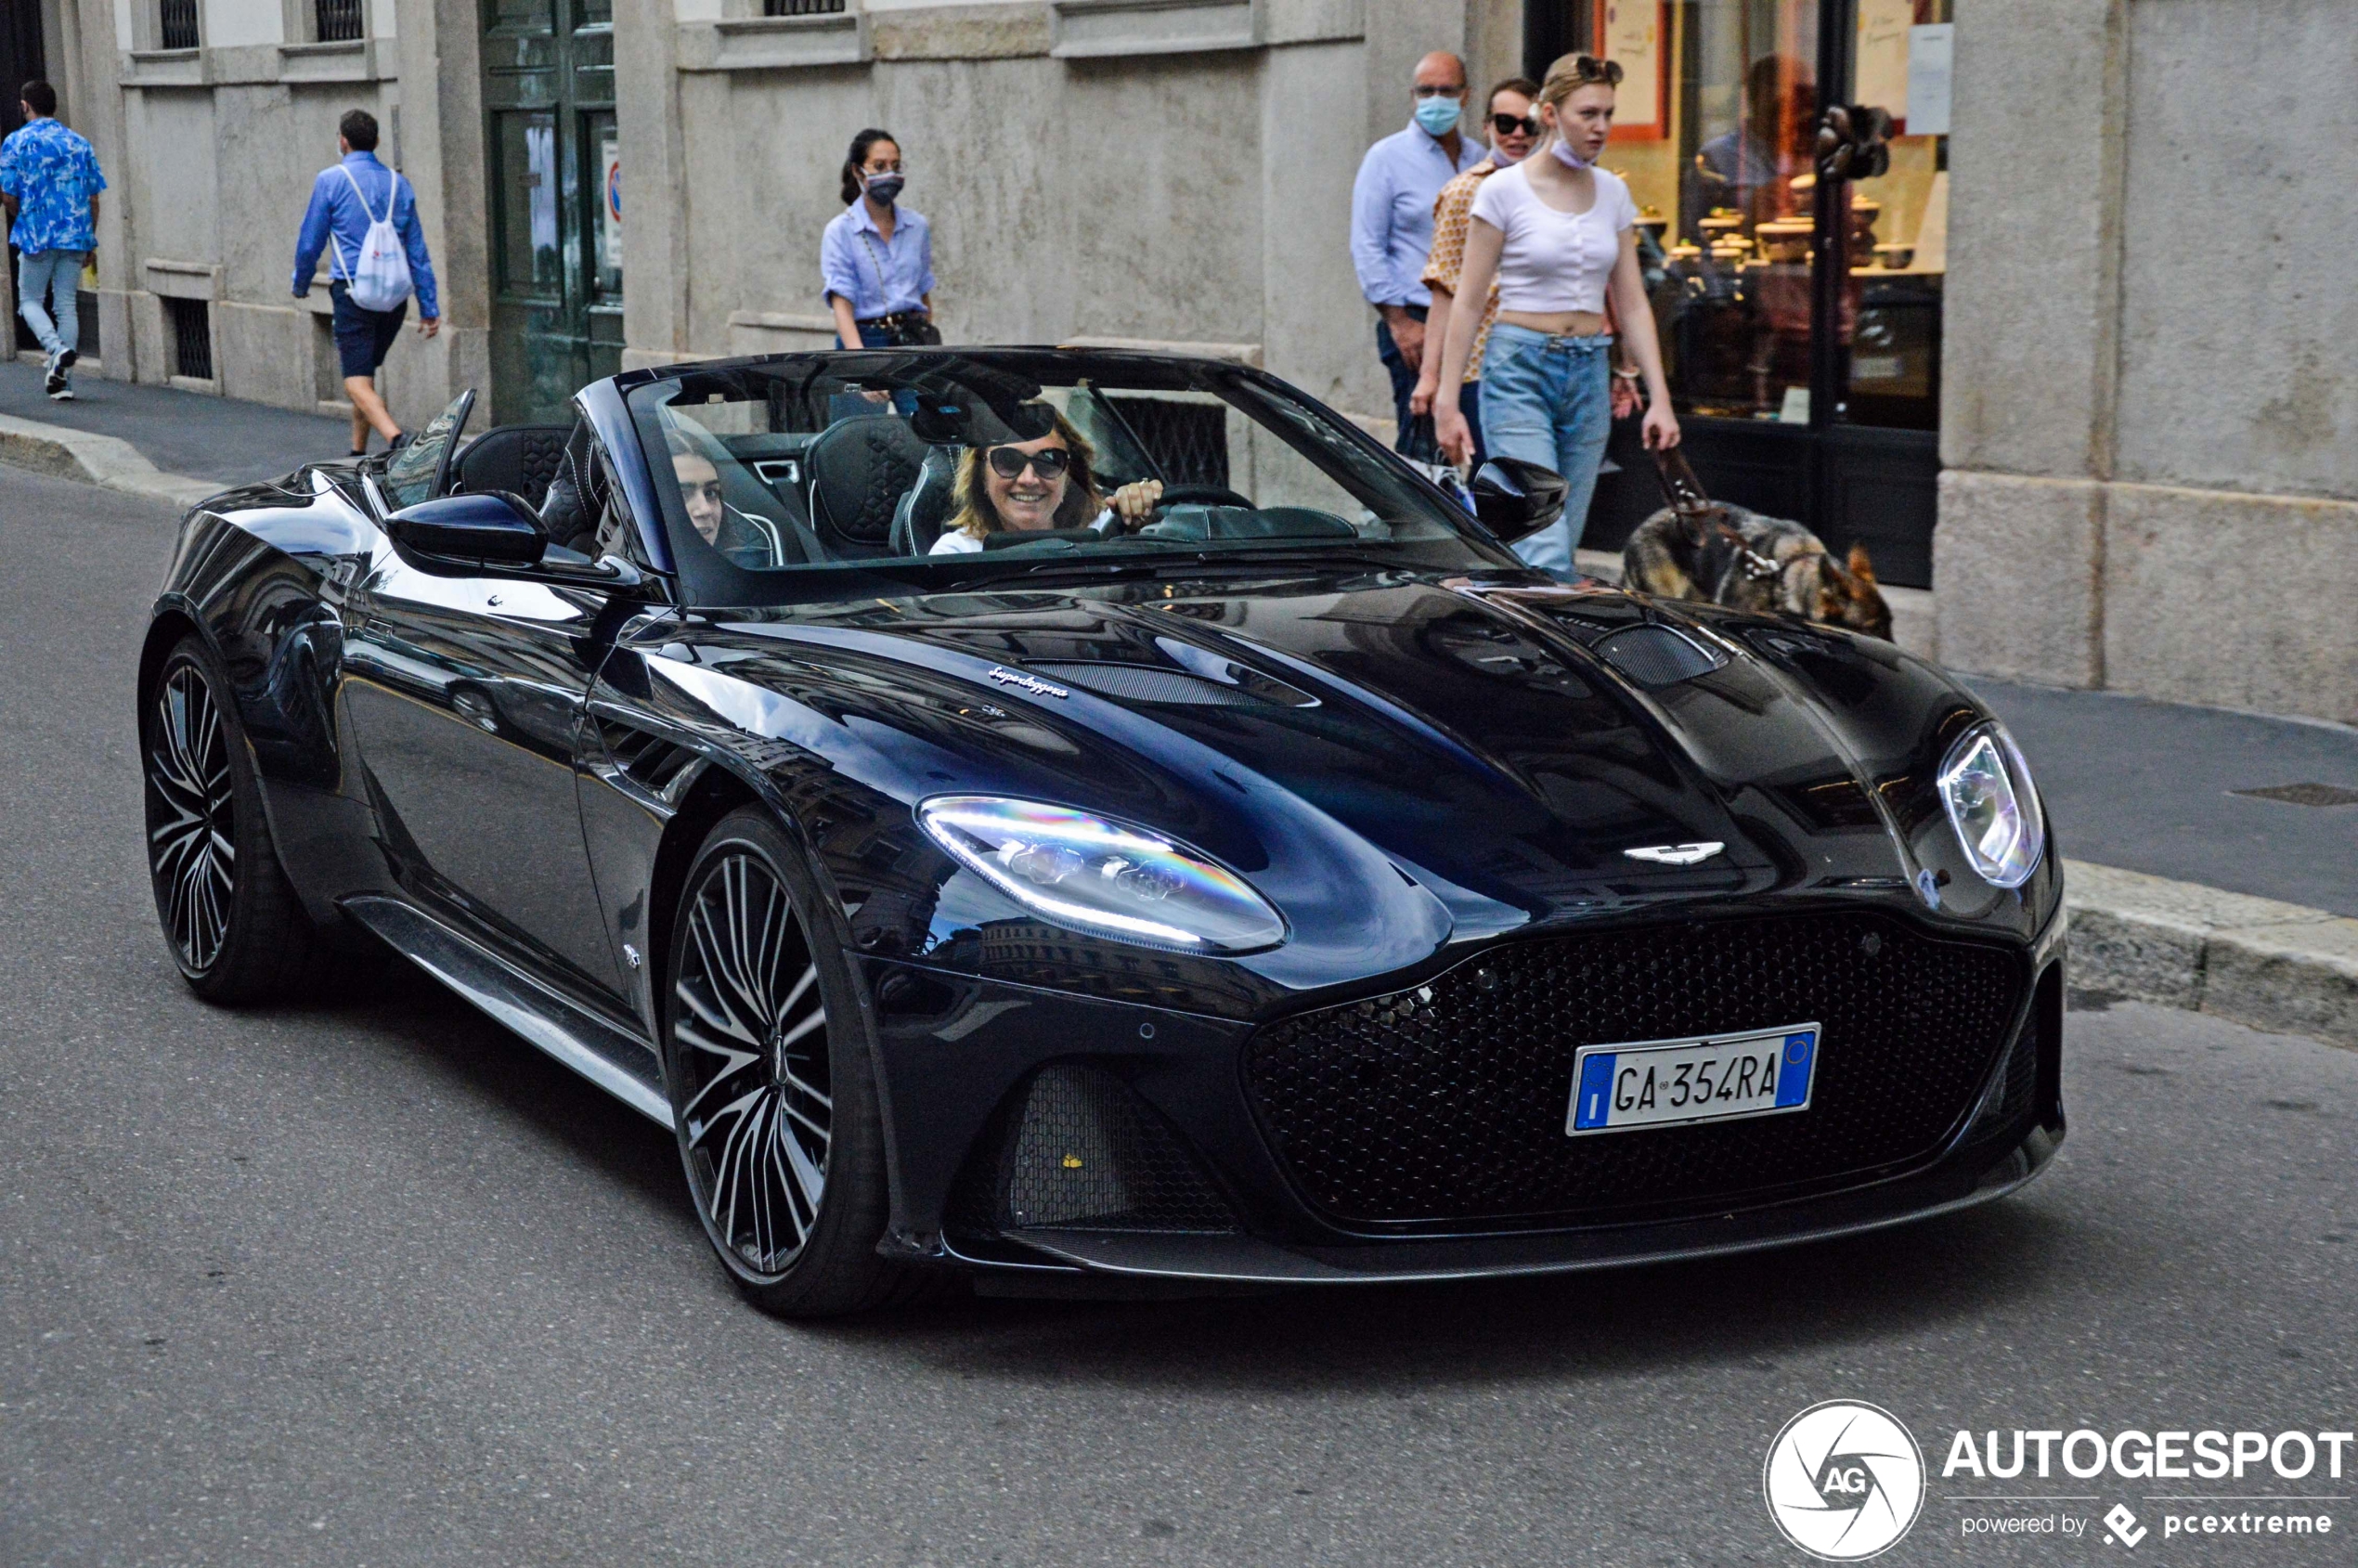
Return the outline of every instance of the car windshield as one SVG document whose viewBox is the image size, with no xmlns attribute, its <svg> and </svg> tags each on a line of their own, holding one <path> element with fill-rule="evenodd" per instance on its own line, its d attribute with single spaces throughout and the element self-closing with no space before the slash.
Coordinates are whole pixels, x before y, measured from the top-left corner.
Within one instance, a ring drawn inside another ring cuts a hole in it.
<svg viewBox="0 0 2358 1568">
<path fill-rule="evenodd" d="M 1043 350 L 816 355 L 696 367 L 637 385 L 628 395 L 684 588 L 692 603 L 758 604 L 855 590 L 849 578 L 883 573 L 920 589 L 970 576 L 1283 555 L 1363 558 L 1367 566 L 1458 570 L 1516 567 L 1514 557 L 1477 531 L 1464 510 L 1356 429 L 1270 377 L 1239 366 L 1156 356 Z"/>
</svg>

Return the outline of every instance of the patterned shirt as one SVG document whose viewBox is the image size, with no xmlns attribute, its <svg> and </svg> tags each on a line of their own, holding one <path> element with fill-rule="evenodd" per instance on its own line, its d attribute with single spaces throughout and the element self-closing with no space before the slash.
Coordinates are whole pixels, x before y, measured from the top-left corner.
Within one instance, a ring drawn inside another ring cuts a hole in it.
<svg viewBox="0 0 2358 1568">
<path fill-rule="evenodd" d="M 54 251 L 86 252 L 96 247 L 91 214 L 92 198 L 108 188 L 90 143 L 51 116 L 32 120 L 0 142 L 0 193 L 18 199 L 19 214 L 9 238 L 27 256 Z"/>
<path fill-rule="evenodd" d="M 1470 225 L 1471 209 L 1482 181 L 1500 167 L 1493 157 L 1486 157 L 1445 184 L 1435 200 L 1433 214 L 1433 239 L 1421 281 L 1429 288 L 1437 286 L 1449 292 L 1454 303 L 1463 266 L 1464 247 Z M 1478 382 L 1487 338 L 1498 310 L 1498 288 L 1494 279 L 1462 379 L 1468 383 Z"/>
</svg>

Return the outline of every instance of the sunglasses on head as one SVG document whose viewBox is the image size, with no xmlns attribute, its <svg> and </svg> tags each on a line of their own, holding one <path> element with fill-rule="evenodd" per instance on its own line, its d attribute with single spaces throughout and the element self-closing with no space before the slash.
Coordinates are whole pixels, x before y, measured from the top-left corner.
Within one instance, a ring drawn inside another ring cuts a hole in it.
<svg viewBox="0 0 2358 1568">
<path fill-rule="evenodd" d="M 1561 68 L 1559 73 L 1571 76 L 1581 83 L 1600 83 L 1609 85 L 1618 85 L 1625 76 L 1623 67 L 1616 61 L 1602 59 L 1584 54 L 1574 57 L 1570 63 Z"/>
<path fill-rule="evenodd" d="M 1028 453 L 1013 447 L 999 447 L 989 449 L 987 460 L 992 471 L 1003 479 L 1017 480 L 1029 466 L 1043 480 L 1054 480 L 1067 472 L 1071 460 L 1071 453 L 1065 448 L 1050 447 Z"/>
<path fill-rule="evenodd" d="M 1519 134 L 1535 137 L 1540 134 L 1541 126 L 1535 117 L 1529 115 L 1518 116 L 1503 113 L 1493 113 L 1489 119 L 1490 127 L 1496 136 L 1509 136 Z"/>
</svg>

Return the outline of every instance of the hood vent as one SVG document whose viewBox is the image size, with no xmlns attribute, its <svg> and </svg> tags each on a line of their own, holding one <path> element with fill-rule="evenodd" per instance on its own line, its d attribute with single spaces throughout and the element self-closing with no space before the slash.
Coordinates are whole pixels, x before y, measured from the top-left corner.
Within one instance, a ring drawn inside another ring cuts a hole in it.
<svg viewBox="0 0 2358 1568">
<path fill-rule="evenodd" d="M 1168 668 L 1108 661 L 1040 662 L 1028 663 L 1024 667 L 1046 679 L 1088 690 L 1108 697 L 1134 702 L 1224 706 L 1257 706 L 1257 700 L 1242 689 Z"/>
<path fill-rule="evenodd" d="M 1632 627 L 1608 634 L 1591 645 L 1591 651 L 1637 685 L 1649 689 L 1662 688 L 1714 671 L 1730 662 L 1726 654 L 1671 627 L 1658 623 Z"/>
</svg>

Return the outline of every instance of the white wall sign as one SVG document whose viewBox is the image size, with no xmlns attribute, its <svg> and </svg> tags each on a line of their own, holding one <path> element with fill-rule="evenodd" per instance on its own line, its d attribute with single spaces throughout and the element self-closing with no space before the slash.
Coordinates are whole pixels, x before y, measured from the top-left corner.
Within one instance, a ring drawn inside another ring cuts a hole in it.
<svg viewBox="0 0 2358 1568">
<path fill-rule="evenodd" d="M 1948 135 L 1950 130 L 1951 111 L 1953 23 L 1920 25 L 1910 29 L 1907 77 L 1908 106 L 1906 133 L 1910 135 Z"/>
</svg>

